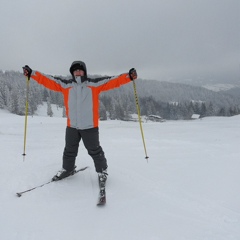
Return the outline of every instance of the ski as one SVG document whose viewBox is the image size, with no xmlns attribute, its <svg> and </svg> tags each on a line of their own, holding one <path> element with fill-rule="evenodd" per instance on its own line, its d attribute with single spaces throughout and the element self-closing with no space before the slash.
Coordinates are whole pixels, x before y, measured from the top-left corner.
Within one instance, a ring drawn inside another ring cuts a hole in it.
<svg viewBox="0 0 240 240">
<path fill-rule="evenodd" d="M 99 196 L 97 204 L 97 206 L 104 206 L 106 203 L 106 193 L 105 188 L 101 188 L 103 189 L 100 189 Z"/>
<path fill-rule="evenodd" d="M 57 182 L 52 180 L 50 181 L 49 181 L 45 183 L 34 187 L 21 192 L 16 193 L 17 196 L 20 197 L 22 196 L 22 194 L 29 192 L 33 190 L 44 186 L 49 184 L 53 182 Z M 68 176 L 69 177 L 65 177 L 67 178 L 74 175 L 79 172 L 86 170 L 88 167 L 89 166 L 85 167 L 84 167 L 76 170 L 73 174 Z M 62 178 L 61 180 L 63 180 Z M 60 181 L 59 179 L 58 181 Z"/>
</svg>

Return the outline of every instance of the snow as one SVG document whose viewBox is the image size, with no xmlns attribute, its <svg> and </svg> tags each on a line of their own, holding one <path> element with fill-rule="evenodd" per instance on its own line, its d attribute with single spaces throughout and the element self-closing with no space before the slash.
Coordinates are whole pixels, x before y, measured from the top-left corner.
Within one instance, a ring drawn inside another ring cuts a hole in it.
<svg viewBox="0 0 240 240">
<path fill-rule="evenodd" d="M 47 113 L 47 102 L 43 102 L 43 104 L 38 106 L 38 108 L 36 112 L 35 111 L 35 115 L 40 116 L 48 116 Z M 51 105 L 52 110 L 53 114 L 53 117 L 61 117 L 62 119 L 63 113 L 63 108 L 56 106 L 58 105 L 52 104 Z"/>
<path fill-rule="evenodd" d="M 240 193 L 239 189 L 240 177 L 239 171 L 240 167 L 239 155 L 240 151 L 240 116 L 203 118 L 202 121 L 169 121 L 162 123 L 156 123 L 150 122 L 142 124 L 149 158 L 147 163 L 145 156 L 138 122 L 104 121 L 100 123 L 100 140 L 107 157 L 109 166 L 109 178 L 107 184 L 107 204 L 103 207 L 96 207 L 98 192 L 97 175 L 94 170 L 93 162 L 81 143 L 76 163 L 77 167 L 90 166 L 87 170 L 60 182 L 55 182 L 27 193 L 19 199 L 14 193 L 39 185 L 50 180 L 53 175 L 61 168 L 61 159 L 63 150 L 66 119 L 59 117 L 34 116 L 28 118 L 26 157 L 23 161 L 23 148 L 24 116 L 13 115 L 0 109 L 0 136 L 1 156 L 0 193 L 1 211 L 0 221 L 1 231 L 1 239 L 8 240 L 40 240 L 44 239 L 73 240 L 81 239 L 102 240 L 234 240 L 240 240 Z"/>
<path fill-rule="evenodd" d="M 235 86 L 232 84 L 222 84 L 218 83 L 220 84 L 207 84 L 203 86 L 205 88 L 209 90 L 211 90 L 217 92 L 222 91 L 226 91 L 236 87 L 237 86 Z"/>
<path fill-rule="evenodd" d="M 199 119 L 200 117 L 200 115 L 198 114 L 193 114 L 191 117 L 191 119 Z"/>
</svg>

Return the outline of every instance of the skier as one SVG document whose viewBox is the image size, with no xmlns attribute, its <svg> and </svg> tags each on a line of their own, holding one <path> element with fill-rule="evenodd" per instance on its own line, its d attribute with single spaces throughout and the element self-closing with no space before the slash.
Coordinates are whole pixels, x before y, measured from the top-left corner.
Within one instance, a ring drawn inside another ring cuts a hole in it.
<svg viewBox="0 0 240 240">
<path fill-rule="evenodd" d="M 84 145 L 94 162 L 95 169 L 98 174 L 100 188 L 105 188 L 107 177 L 107 167 L 108 167 L 104 152 L 100 145 L 99 138 L 98 119 L 99 121 L 99 94 L 103 91 L 111 90 L 111 89 L 119 87 L 124 84 L 126 84 L 133 80 L 137 79 L 137 73 L 134 68 L 130 69 L 128 73 L 125 73 L 115 77 L 104 77 L 92 79 L 87 77 L 87 69 L 85 63 L 81 61 L 74 61 L 70 67 L 70 72 L 72 76 L 72 79 L 66 80 L 41 73 L 41 72 L 32 70 L 27 64 L 23 68 L 23 74 L 30 79 L 30 77 L 37 82 L 50 90 L 62 92 L 64 98 L 64 102 L 66 110 L 67 120 L 67 124 L 65 136 L 65 146 L 62 161 L 62 169 L 51 179 L 54 181 L 60 180 L 74 174 L 75 172 L 75 162 L 78 152 L 79 144 L 82 139 Z"/>
</svg>

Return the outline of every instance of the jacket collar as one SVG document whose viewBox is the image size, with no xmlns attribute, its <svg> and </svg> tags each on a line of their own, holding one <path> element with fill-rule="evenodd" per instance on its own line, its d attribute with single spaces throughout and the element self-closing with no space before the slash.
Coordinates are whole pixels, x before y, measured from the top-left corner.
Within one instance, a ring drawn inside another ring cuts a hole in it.
<svg viewBox="0 0 240 240">
<path fill-rule="evenodd" d="M 85 76 L 79 77 L 81 76 L 77 77 L 73 77 L 73 81 L 77 82 L 75 83 L 79 83 L 79 84 L 84 82 L 87 81 L 87 77 Z"/>
</svg>

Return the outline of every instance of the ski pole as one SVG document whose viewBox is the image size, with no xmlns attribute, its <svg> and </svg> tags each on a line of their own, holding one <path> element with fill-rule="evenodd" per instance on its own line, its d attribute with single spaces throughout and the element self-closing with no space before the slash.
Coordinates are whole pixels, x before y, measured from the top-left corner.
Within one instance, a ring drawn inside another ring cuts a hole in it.
<svg viewBox="0 0 240 240">
<path fill-rule="evenodd" d="M 25 112 L 25 117 L 24 132 L 24 145 L 23 154 L 22 154 L 25 158 L 26 154 L 26 142 L 27 128 L 28 112 L 28 105 L 29 91 L 29 87 L 30 77 L 26 77 L 26 97 Z"/>
<path fill-rule="evenodd" d="M 149 157 L 147 155 L 146 145 L 145 143 L 143 130 L 142 125 L 140 112 L 140 108 L 138 98 L 136 87 L 136 84 L 134 80 L 132 81 L 133 83 L 134 92 L 136 105 L 138 116 L 138 118 L 140 126 L 141 134 L 144 148 L 145 154 L 145 159 L 147 159 L 147 162 Z"/>
</svg>

